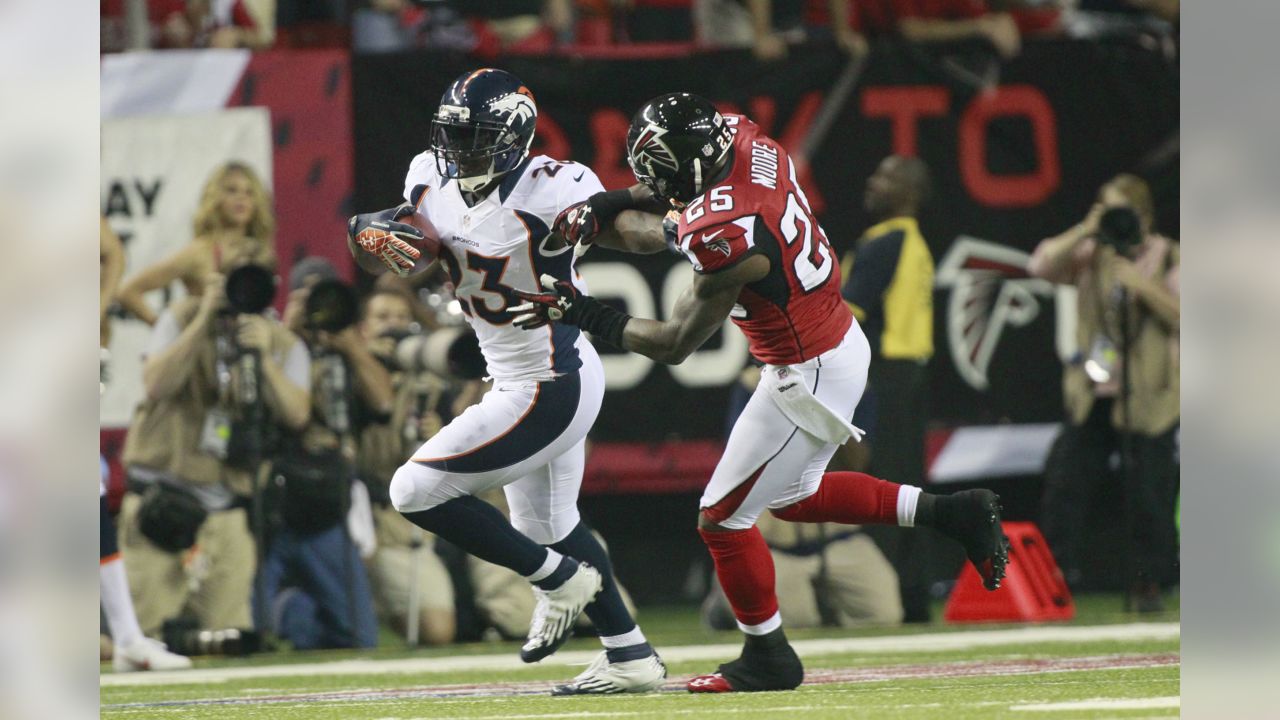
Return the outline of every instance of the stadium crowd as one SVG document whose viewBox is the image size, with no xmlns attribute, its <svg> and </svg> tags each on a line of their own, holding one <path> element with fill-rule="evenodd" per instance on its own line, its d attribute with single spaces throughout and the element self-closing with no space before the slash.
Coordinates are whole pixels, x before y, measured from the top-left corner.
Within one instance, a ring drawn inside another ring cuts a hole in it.
<svg viewBox="0 0 1280 720">
<path fill-rule="evenodd" d="M 590 51 L 626 46 L 679 48 L 750 47 L 761 60 L 783 60 L 789 46 L 824 38 L 855 54 L 866 50 L 868 39 L 894 36 L 919 43 L 971 40 L 988 44 L 1004 58 L 1017 55 L 1024 35 L 1083 37 L 1146 29 L 1161 34 L 1179 21 L 1177 0 L 101 0 L 103 51 L 175 48 L 349 47 L 358 52 L 387 52 L 422 47 L 470 52 L 483 59 L 500 53 L 533 54 L 561 51 Z"/>
</svg>

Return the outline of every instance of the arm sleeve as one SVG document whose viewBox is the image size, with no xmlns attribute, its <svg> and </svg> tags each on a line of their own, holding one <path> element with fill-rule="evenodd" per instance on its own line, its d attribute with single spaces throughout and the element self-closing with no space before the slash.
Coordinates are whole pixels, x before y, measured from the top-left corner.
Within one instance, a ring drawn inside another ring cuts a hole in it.
<svg viewBox="0 0 1280 720">
<path fill-rule="evenodd" d="M 751 215 L 727 222 L 696 230 L 679 239 L 679 248 L 691 262 L 695 271 L 701 274 L 708 274 L 718 272 L 734 266 L 756 251 L 755 215 Z"/>
<path fill-rule="evenodd" d="M 869 241 L 855 256 L 852 270 L 842 289 L 842 297 L 855 308 L 853 312 L 867 314 L 878 309 L 895 273 L 905 236 L 900 230 Z"/>
</svg>

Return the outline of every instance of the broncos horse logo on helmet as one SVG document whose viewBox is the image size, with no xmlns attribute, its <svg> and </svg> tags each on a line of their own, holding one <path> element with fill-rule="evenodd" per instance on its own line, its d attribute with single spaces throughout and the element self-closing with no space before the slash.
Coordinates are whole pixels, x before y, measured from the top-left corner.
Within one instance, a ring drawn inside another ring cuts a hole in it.
<svg viewBox="0 0 1280 720">
<path fill-rule="evenodd" d="M 732 137 L 729 125 L 711 103 L 703 98 L 686 93 L 673 93 L 650 100 L 638 111 L 632 122 L 627 139 L 628 161 L 637 178 L 661 198 L 682 206 L 704 192 L 727 163 Z"/>
<path fill-rule="evenodd" d="M 459 76 L 445 91 L 432 123 L 431 148 L 435 155 L 439 172 L 443 177 L 457 180 L 464 191 L 476 192 L 497 178 L 517 168 L 528 155 L 536 127 L 537 109 L 532 93 L 513 75 L 501 70 L 486 68 Z"/>
</svg>

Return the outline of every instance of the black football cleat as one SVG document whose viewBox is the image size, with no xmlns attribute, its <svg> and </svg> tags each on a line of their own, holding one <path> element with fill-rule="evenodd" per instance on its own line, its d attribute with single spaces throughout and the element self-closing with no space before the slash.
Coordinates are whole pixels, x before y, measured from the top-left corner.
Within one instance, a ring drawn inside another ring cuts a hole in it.
<svg viewBox="0 0 1280 720">
<path fill-rule="evenodd" d="M 944 513 L 940 508 L 937 528 L 962 544 L 969 559 L 977 570 L 983 581 L 984 587 L 989 590 L 998 589 L 1005 575 L 1010 543 L 1002 531 L 1000 497 L 989 489 L 964 490 L 944 497 L 947 507 Z"/>
<path fill-rule="evenodd" d="M 803 682 L 804 673 L 801 661 L 786 639 L 781 629 L 763 636 L 748 636 L 740 657 L 719 667 L 716 673 L 693 677 L 685 686 L 690 693 L 703 693 L 750 692 L 784 690 L 793 690 Z"/>
</svg>

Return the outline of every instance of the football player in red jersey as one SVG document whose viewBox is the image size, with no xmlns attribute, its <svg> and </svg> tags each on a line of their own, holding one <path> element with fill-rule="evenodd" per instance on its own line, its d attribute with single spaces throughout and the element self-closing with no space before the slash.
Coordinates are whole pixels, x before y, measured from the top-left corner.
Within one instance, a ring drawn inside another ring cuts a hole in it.
<svg viewBox="0 0 1280 720">
<path fill-rule="evenodd" d="M 643 254 L 670 248 L 686 256 L 698 273 L 667 321 L 634 318 L 578 291 L 572 284 L 544 278 L 545 293 L 523 293 L 515 324 L 529 328 L 552 322 L 571 323 L 616 346 L 672 365 L 682 362 L 730 317 L 747 337 L 752 354 L 765 363 L 761 383 L 734 426 L 725 451 L 700 501 L 699 531 L 714 559 L 717 575 L 746 637 L 740 657 L 688 682 L 690 692 L 719 692 L 794 689 L 803 681 L 803 666 L 783 634 L 774 587 L 774 572 L 769 550 L 754 522 L 766 510 L 787 521 L 931 526 L 960 542 L 990 590 L 999 586 L 1007 560 L 1007 542 L 1001 531 L 999 497 L 985 489 L 939 496 L 855 472 L 824 472 L 837 446 L 861 432 L 848 423 L 865 387 L 870 354 L 866 338 L 839 294 L 840 278 L 836 257 L 797 180 L 796 167 L 783 148 L 744 116 L 720 114 L 706 99 L 682 93 L 662 96 L 644 105 L 634 118 L 627 140 L 628 159 L 640 183 L 630 189 L 598 193 L 562 212 L 553 229 L 580 253 L 590 243 Z M 664 221 L 653 209 L 678 212 Z"/>
</svg>

